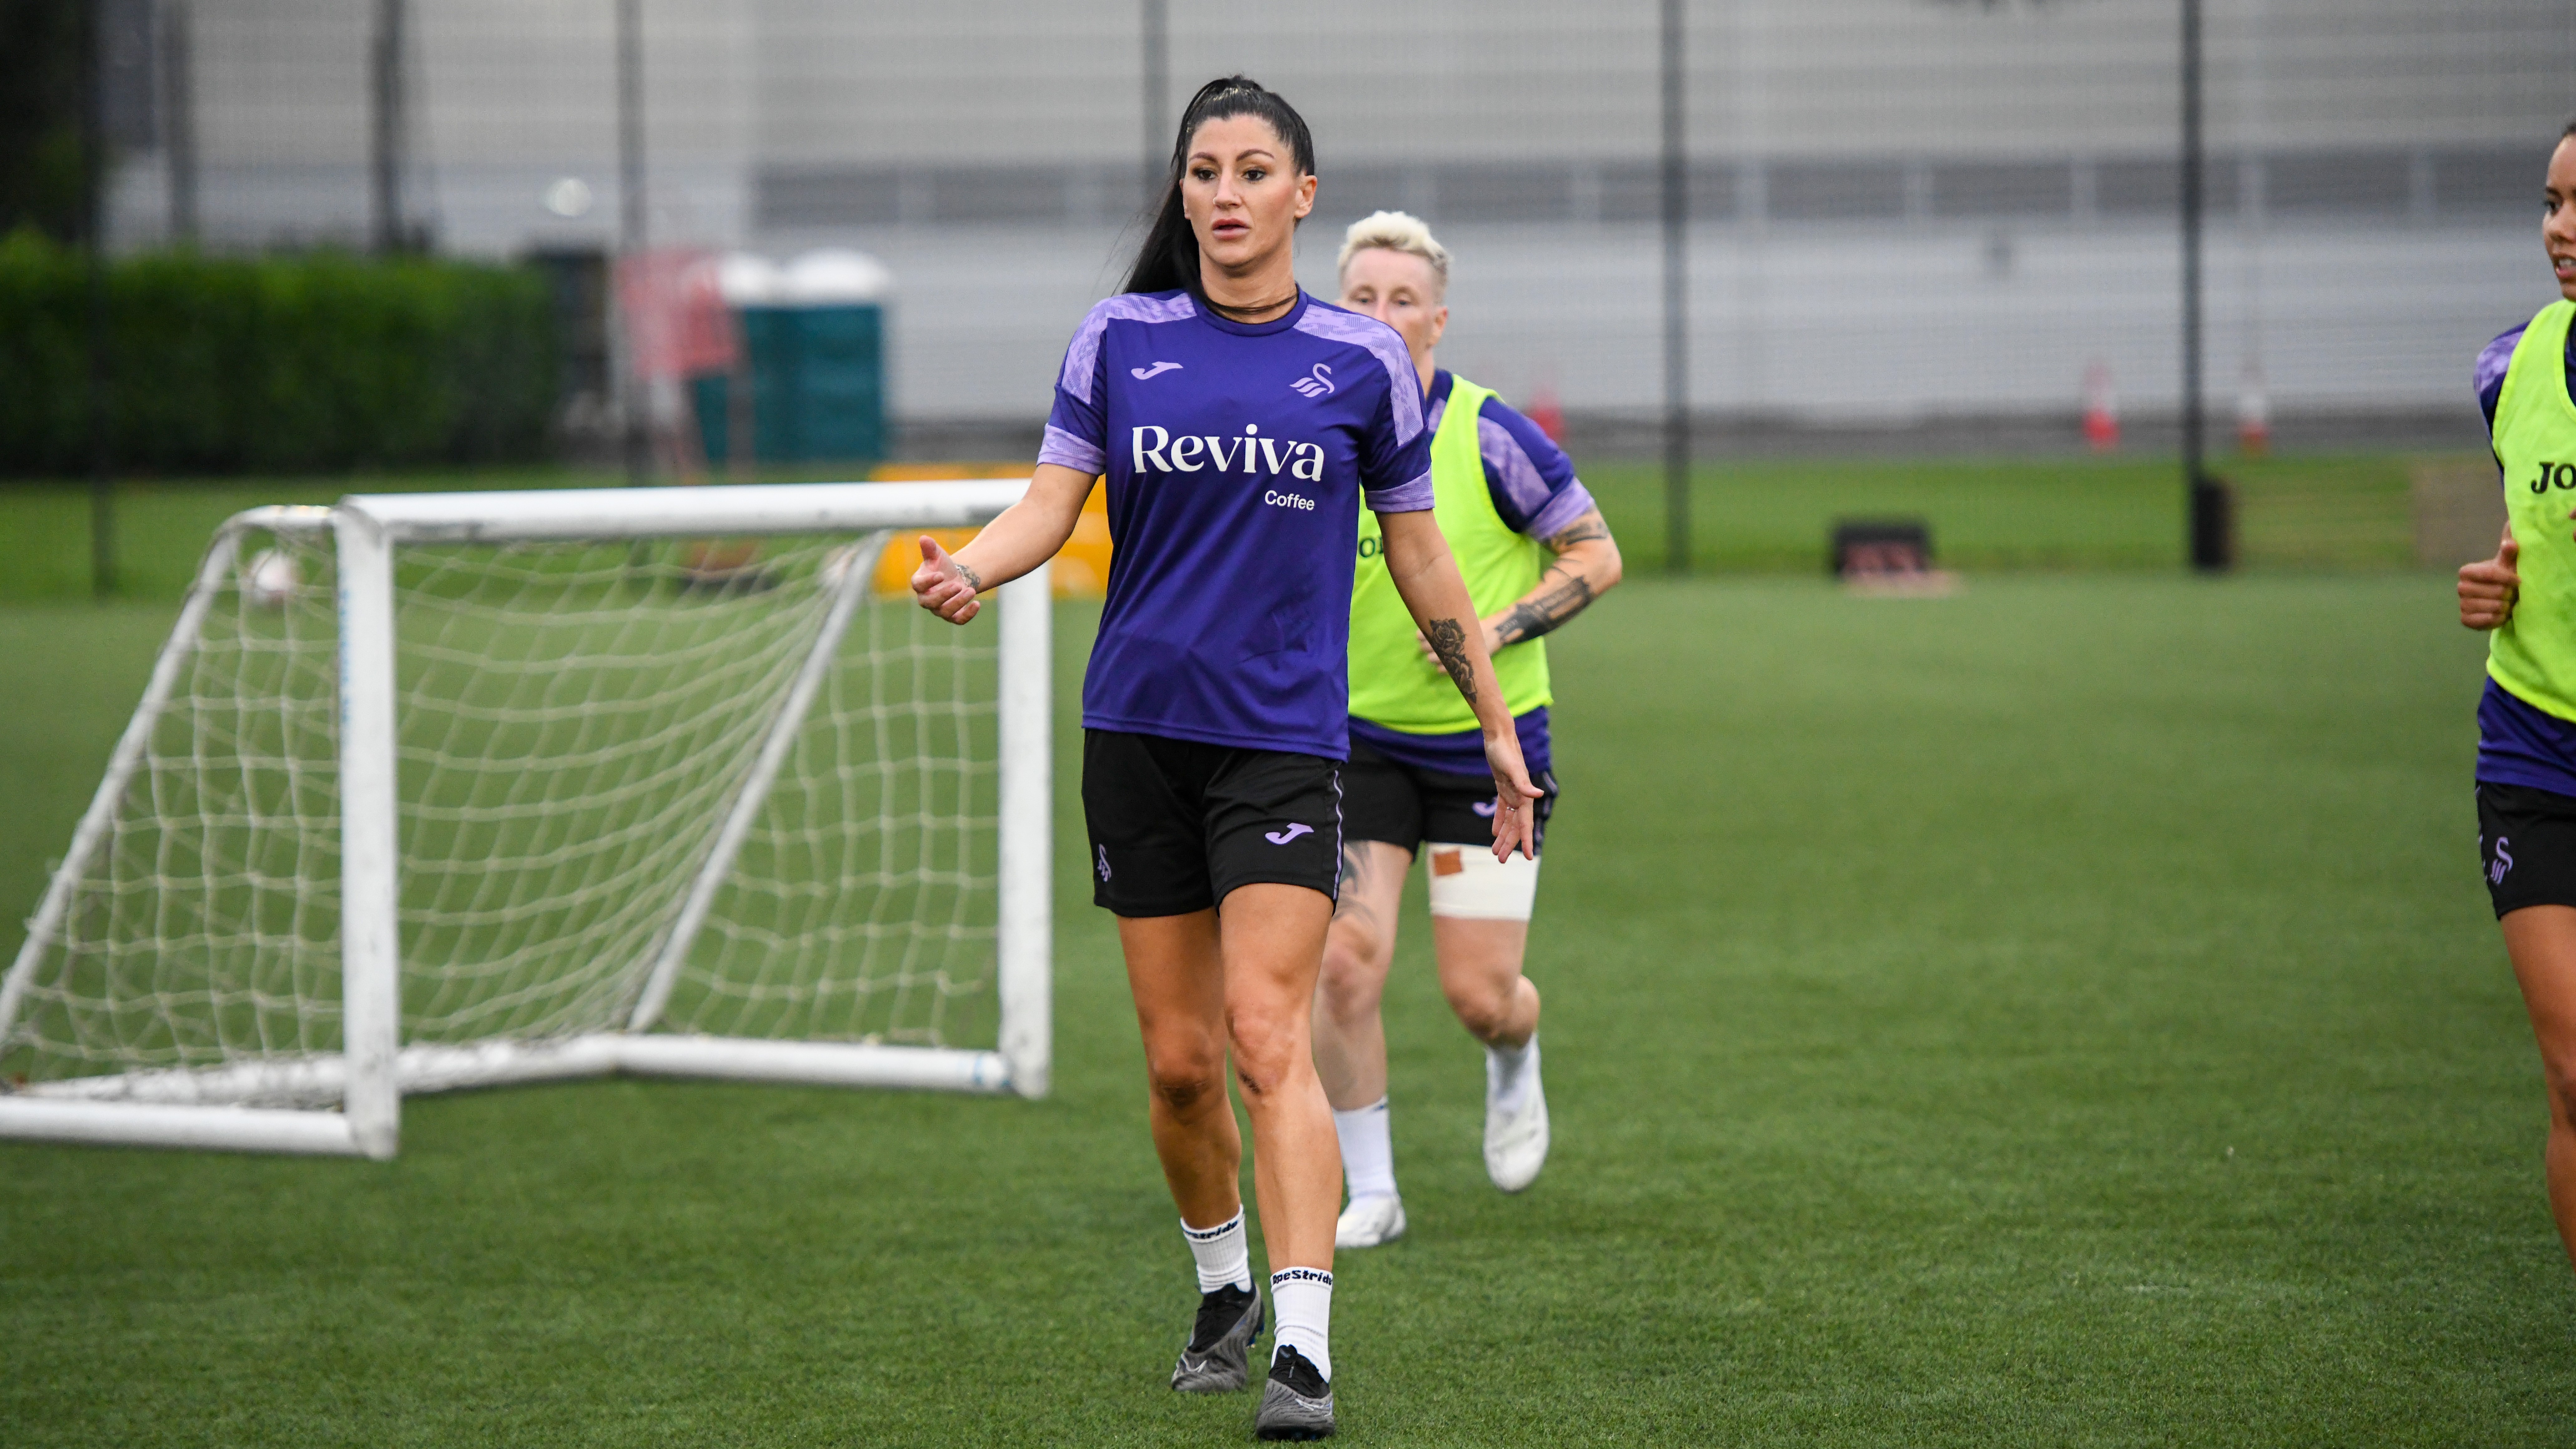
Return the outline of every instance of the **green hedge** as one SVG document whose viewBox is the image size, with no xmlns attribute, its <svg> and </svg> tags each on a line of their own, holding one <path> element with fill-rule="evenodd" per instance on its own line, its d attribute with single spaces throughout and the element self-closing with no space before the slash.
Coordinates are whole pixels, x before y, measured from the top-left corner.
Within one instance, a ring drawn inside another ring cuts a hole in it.
<svg viewBox="0 0 2576 1449">
<path fill-rule="evenodd" d="M 557 388 L 550 294 L 544 277 L 529 269 L 430 259 L 374 260 L 330 252 L 242 259 L 170 251 L 119 258 L 109 268 L 112 438 L 118 469 L 172 474 L 333 471 L 354 467 L 523 461 L 544 457 Z M 0 474 L 61 476 L 85 471 L 88 457 L 88 288 L 81 255 L 24 229 L 0 241 Z"/>
</svg>

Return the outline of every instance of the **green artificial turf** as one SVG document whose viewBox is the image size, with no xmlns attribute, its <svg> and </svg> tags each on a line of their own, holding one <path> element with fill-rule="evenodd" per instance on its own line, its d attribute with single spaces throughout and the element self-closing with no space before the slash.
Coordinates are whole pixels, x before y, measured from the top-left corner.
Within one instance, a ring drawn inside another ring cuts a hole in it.
<svg viewBox="0 0 2576 1449">
<path fill-rule="evenodd" d="M 1821 572 L 1832 522 L 1845 517 L 1920 517 L 1930 522 L 1941 563 L 1975 570 L 2179 567 L 2184 546 L 2183 495 L 2175 462 L 2162 458 L 2060 456 L 1981 459 L 1788 459 L 1701 463 L 1693 473 L 1693 560 L 1701 569 Z M 2405 454 L 2327 455 L 2220 460 L 2218 467 L 2238 488 L 2240 534 L 2245 561 L 2254 568 L 2381 568 L 2410 566 L 2413 554 Z M 176 599 L 184 589 L 215 526 L 239 509 L 267 503 L 327 504 L 346 493 L 614 485 L 615 474 L 533 468 L 479 473 L 441 472 L 318 478 L 126 481 L 114 492 L 118 593 L 124 597 Z M 0 536 L 12 539 L 10 570 L 0 574 L 0 604 L 90 597 L 90 496 L 78 485 L 22 483 L 0 486 Z M 1663 474 L 1656 464 L 1586 460 L 1581 473 L 1603 503 L 1634 566 L 1661 569 L 1666 559 Z M 780 472 L 779 481 L 803 481 L 813 475 Z"/>
<path fill-rule="evenodd" d="M 314 477 L 121 481 L 112 491 L 111 518 L 118 596 L 175 600 L 185 591 L 216 528 L 237 511 L 269 504 L 327 505 L 350 493 L 602 486 L 620 481 L 613 475 L 555 467 Z M 0 486 L 0 536 L 11 538 L 11 567 L 0 578 L 0 603 L 87 599 L 92 596 L 91 496 L 84 486 L 21 481 Z"/>
<path fill-rule="evenodd" d="M 1409 1239 L 1340 1260 L 1334 1351 L 1345 1434 L 1379 1444 L 2561 1444 L 2576 1433 L 2576 1287 L 2542 1204 L 2538 1068 L 2476 875 L 2468 791 L 2479 655 L 2434 576 L 2284 576 L 2215 582 L 2140 575 L 1977 577 L 1946 601 L 1868 601 L 1804 577 L 1626 585 L 1556 641 L 1563 785 L 1530 965 L 1543 989 L 1555 1156 L 1530 1193 L 1505 1199 L 1482 1180 L 1478 1053 L 1441 1006 L 1413 915 L 1387 1008 Z M 1250 1398 L 1180 1399 L 1162 1385 L 1191 1301 L 1189 1271 L 1144 1133 L 1141 1064 L 1109 922 L 1085 903 L 1070 706 L 1088 625 L 1060 614 L 1057 1093 L 1046 1102 L 613 1081 L 411 1100 L 392 1164 L 0 1145 L 0 1440 L 31 1445 L 1232 1443 L 1248 1437 Z M 0 610 L 0 910 L 9 947 L 133 697 L 168 609 L 124 605 Z"/>
<path fill-rule="evenodd" d="M 1694 566 L 1715 570 L 1823 571 L 1832 523 L 1843 518 L 1920 518 L 1930 525 L 1939 561 L 1972 570 L 2177 568 L 2183 560 L 2186 510 L 2178 463 L 2168 458 L 2067 456 L 1979 459 L 1759 459 L 1703 463 L 1694 468 L 1691 505 Z M 2236 488 L 2241 557 L 2255 568 L 2340 569 L 2404 567 L 2413 563 L 2408 457 L 2394 453 L 2214 459 L 2213 467 Z M 1667 559 L 1664 482 L 1660 465 L 1586 461 L 1581 472 L 1604 506 L 1631 561 L 1660 569 Z"/>
</svg>

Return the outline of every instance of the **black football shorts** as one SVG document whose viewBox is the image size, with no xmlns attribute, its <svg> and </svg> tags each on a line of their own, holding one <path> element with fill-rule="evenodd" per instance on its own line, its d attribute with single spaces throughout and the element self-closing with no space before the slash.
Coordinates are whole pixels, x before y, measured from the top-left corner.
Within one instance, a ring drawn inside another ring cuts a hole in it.
<svg viewBox="0 0 2576 1449">
<path fill-rule="evenodd" d="M 2475 786 L 2479 825 L 2481 865 L 2497 918 L 2530 905 L 2576 906 L 2576 797 L 2528 786 L 2480 782 Z"/>
<path fill-rule="evenodd" d="M 1389 842 L 1415 853 L 1422 841 L 1483 846 L 1491 841 L 1496 797 L 1491 775 L 1459 775 L 1420 769 L 1393 761 L 1355 737 L 1342 778 L 1344 832 L 1349 839 Z M 1545 792 L 1537 801 L 1534 857 L 1542 849 L 1545 829 L 1557 799 L 1557 783 L 1549 773 L 1535 772 L 1532 782 Z"/>
<path fill-rule="evenodd" d="M 1340 762 L 1314 755 L 1198 743 L 1135 733 L 1085 730 L 1082 793 L 1090 844 L 1095 904 L 1125 918 L 1176 915 L 1211 908 L 1240 886 L 1259 883 L 1297 884 L 1336 898 L 1341 846 Z"/>
</svg>

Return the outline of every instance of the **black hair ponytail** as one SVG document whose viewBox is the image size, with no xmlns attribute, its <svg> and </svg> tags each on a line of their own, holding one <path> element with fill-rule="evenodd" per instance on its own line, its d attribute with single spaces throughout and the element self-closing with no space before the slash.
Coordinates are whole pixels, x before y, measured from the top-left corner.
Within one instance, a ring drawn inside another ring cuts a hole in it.
<svg viewBox="0 0 2576 1449">
<path fill-rule="evenodd" d="M 1183 206 L 1180 184 L 1192 137 L 1207 122 L 1242 115 L 1258 116 L 1269 124 L 1286 147 L 1300 175 L 1315 173 L 1314 151 L 1310 130 L 1300 114 L 1282 97 L 1240 74 L 1214 80 L 1201 87 L 1183 110 L 1162 192 L 1150 225 L 1121 290 L 1129 294 L 1184 290 L 1196 301 L 1205 304 L 1197 240 Z"/>
</svg>

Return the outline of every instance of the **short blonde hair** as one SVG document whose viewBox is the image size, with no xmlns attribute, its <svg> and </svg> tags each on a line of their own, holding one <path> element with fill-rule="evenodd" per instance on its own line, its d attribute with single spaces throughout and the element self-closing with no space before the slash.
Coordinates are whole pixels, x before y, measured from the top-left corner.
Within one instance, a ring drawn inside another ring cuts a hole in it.
<svg viewBox="0 0 2576 1449">
<path fill-rule="evenodd" d="M 1435 270 L 1443 294 L 1450 274 L 1450 254 L 1435 238 L 1424 221 L 1406 212 L 1381 210 L 1350 225 L 1337 257 L 1337 275 L 1346 270 L 1354 255 L 1369 249 L 1387 249 L 1423 259 Z"/>
</svg>

